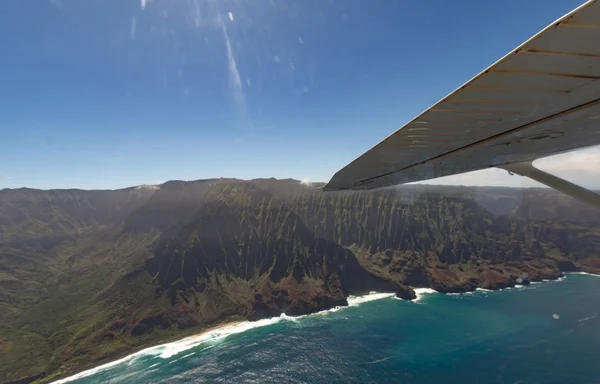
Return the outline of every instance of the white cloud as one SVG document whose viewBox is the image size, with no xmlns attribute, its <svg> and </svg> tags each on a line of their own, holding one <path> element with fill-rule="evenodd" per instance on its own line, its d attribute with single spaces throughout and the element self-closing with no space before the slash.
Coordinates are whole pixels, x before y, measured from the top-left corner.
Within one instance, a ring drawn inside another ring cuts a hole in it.
<svg viewBox="0 0 600 384">
<path fill-rule="evenodd" d="M 150 0 L 140 0 L 140 5 L 142 9 L 146 9 L 145 8 L 148 2 L 149 4 Z"/>
<path fill-rule="evenodd" d="M 466 173 L 456 175 L 437 178 L 416 183 L 419 184 L 448 185 L 482 186 L 500 186 L 523 187 L 528 187 L 539 186 L 538 183 L 526 178 L 516 175 L 511 175 L 505 170 L 494 168 L 482 170 Z"/>
<path fill-rule="evenodd" d="M 147 190 L 156 190 L 160 189 L 160 185 L 140 185 L 135 188 L 135 189 L 139 191 L 140 190 L 146 189 Z"/>
<path fill-rule="evenodd" d="M 538 168 L 582 186 L 589 188 L 596 189 L 600 188 L 600 147 L 592 147 L 592 148 L 556 155 L 534 161 L 534 165 Z M 493 186 L 534 187 L 542 186 L 543 185 L 528 178 L 515 175 L 510 175 L 507 171 L 495 168 L 489 169 L 424 181 L 419 183 L 426 184 L 452 185 Z"/>
<path fill-rule="evenodd" d="M 309 186 L 313 184 L 311 183 L 309 178 L 304 178 L 300 183 L 300 184 Z"/>
<path fill-rule="evenodd" d="M 228 14 L 230 21 L 233 21 L 234 19 L 233 14 L 234 13 L 230 12 Z"/>
<path fill-rule="evenodd" d="M 567 172 L 582 173 L 598 176 L 600 175 L 600 147 L 594 147 L 590 148 L 553 156 L 538 160 L 534 163 L 538 168 L 543 169 L 549 172 Z"/>
</svg>

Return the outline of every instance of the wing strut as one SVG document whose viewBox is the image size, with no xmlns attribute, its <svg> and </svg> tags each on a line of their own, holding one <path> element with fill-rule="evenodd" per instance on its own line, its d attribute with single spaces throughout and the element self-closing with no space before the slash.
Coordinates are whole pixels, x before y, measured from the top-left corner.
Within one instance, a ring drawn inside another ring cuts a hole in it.
<svg viewBox="0 0 600 384">
<path fill-rule="evenodd" d="M 536 168 L 532 164 L 532 162 L 519 162 L 507 164 L 497 166 L 519 175 L 528 177 L 563 193 L 577 200 L 588 204 L 596 208 L 600 209 L 600 195 L 594 192 L 565 180 Z"/>
</svg>

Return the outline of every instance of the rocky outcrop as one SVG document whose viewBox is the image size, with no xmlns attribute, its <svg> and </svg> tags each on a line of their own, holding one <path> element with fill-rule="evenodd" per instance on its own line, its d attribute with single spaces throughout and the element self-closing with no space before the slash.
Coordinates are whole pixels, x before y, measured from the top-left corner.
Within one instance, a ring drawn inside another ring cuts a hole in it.
<svg viewBox="0 0 600 384">
<path fill-rule="evenodd" d="M 458 281 L 450 281 L 450 282 L 440 279 L 435 279 L 431 281 L 430 287 L 438 292 L 443 293 L 458 293 L 474 291 L 477 287 L 482 287 L 488 282 L 479 278 L 470 278 L 468 279 L 461 279 Z"/>
<path fill-rule="evenodd" d="M 397 284 L 396 291 L 396 297 L 400 298 L 404 300 L 413 300 L 417 298 L 415 291 L 413 289 L 402 284 Z"/>
<path fill-rule="evenodd" d="M 329 309 L 338 306 L 347 306 L 348 302 L 343 291 L 318 293 L 299 295 L 295 294 L 291 295 L 285 290 L 274 290 L 266 294 L 258 293 L 254 295 L 254 299 L 251 304 L 251 308 L 247 316 L 251 320 L 277 316 L 283 313 L 289 316 L 297 316 L 316 312 Z"/>
<path fill-rule="evenodd" d="M 600 274 L 600 257 L 594 257 L 596 258 L 591 257 L 593 258 L 587 258 L 579 262 L 580 268 L 582 272 L 584 272 L 594 274 Z"/>
</svg>

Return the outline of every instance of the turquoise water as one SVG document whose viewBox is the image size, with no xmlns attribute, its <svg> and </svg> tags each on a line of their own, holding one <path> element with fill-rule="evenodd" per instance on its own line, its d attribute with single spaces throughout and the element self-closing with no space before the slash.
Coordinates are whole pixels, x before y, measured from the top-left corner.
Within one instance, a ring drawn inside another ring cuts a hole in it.
<svg viewBox="0 0 600 384">
<path fill-rule="evenodd" d="M 417 304 L 388 297 L 367 301 L 384 295 L 353 299 L 351 307 L 293 319 L 284 317 L 243 324 L 219 330 L 195 340 L 191 339 L 146 350 L 111 367 L 101 367 L 93 374 L 70 382 L 77 383 L 350 383 L 390 382 L 395 383 L 583 383 L 600 382 L 600 277 L 585 275 L 570 275 L 563 280 L 494 292 L 479 291 L 471 294 L 445 295 L 434 293 L 421 294 Z"/>
</svg>

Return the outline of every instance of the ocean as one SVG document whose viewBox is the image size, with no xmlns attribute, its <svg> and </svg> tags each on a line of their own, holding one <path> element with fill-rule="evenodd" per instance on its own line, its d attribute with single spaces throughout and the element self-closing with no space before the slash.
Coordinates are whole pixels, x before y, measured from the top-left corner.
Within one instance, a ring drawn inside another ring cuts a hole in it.
<svg viewBox="0 0 600 384">
<path fill-rule="evenodd" d="M 348 299 L 351 306 L 295 318 L 285 316 L 253 322 L 245 322 L 215 330 L 197 337 L 150 348 L 115 362 L 87 371 L 56 383 L 382 383 L 600 383 L 600 277 L 582 274 L 571 274 L 558 280 L 498 291 L 478 291 L 466 294 L 445 295 L 421 288 L 416 302 L 403 301 L 388 294 L 372 294 Z"/>
</svg>

